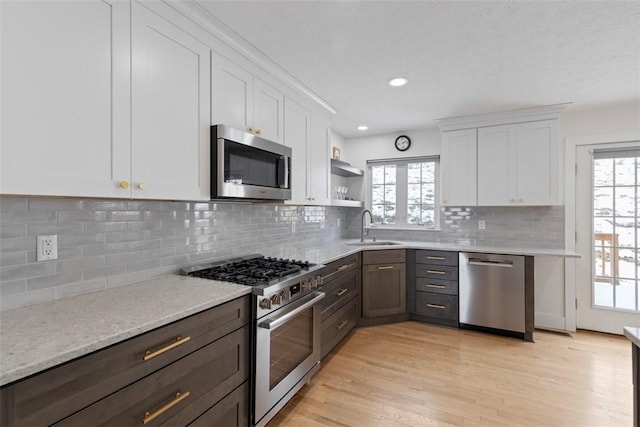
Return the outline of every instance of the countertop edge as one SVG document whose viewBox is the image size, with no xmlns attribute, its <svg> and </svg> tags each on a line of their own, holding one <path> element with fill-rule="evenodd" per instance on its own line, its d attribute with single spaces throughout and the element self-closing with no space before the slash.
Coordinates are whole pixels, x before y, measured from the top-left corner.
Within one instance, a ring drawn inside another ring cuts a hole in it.
<svg viewBox="0 0 640 427">
<path fill-rule="evenodd" d="M 635 346 L 640 347 L 640 327 L 635 327 L 628 326 L 624 327 L 624 336 L 632 342 Z"/>
</svg>

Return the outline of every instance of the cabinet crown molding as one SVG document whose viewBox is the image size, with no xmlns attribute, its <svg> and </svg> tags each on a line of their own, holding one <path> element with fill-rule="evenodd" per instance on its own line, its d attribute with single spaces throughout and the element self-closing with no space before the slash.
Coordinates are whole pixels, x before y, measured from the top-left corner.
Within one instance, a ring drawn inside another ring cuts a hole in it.
<svg viewBox="0 0 640 427">
<path fill-rule="evenodd" d="M 496 112 L 436 119 L 441 131 L 448 131 L 492 126 L 515 123 L 554 119 L 559 119 L 567 106 L 572 103 L 564 103 L 541 106 L 522 108 Z"/>
</svg>

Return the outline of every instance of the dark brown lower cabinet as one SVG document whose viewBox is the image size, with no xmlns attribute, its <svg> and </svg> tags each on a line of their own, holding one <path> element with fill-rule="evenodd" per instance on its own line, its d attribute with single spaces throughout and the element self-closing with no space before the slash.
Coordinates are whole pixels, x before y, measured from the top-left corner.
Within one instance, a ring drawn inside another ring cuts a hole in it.
<svg viewBox="0 0 640 427">
<path fill-rule="evenodd" d="M 8 386 L 2 389 L 2 426 L 139 426 L 184 426 L 196 423 L 209 426 L 207 419 L 237 420 L 237 423 L 226 422 L 217 425 L 248 425 L 248 386 L 250 355 L 250 300 L 248 296 L 227 303 L 67 363 Z"/>
<path fill-rule="evenodd" d="M 380 250 L 363 252 L 362 281 L 362 319 L 360 324 L 365 326 L 407 320 L 406 273 L 406 250 Z"/>
<path fill-rule="evenodd" d="M 328 264 L 322 279 L 322 291 L 327 295 L 321 302 L 321 353 L 322 359 L 357 325 L 359 317 L 360 287 L 360 254 L 354 254 Z"/>
</svg>

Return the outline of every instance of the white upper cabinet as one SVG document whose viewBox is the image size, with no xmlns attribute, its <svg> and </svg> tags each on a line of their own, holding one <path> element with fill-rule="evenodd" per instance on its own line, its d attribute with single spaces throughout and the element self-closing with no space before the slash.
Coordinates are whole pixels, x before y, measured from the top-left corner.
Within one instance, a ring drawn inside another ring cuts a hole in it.
<svg viewBox="0 0 640 427">
<path fill-rule="evenodd" d="M 559 119 L 567 104 L 551 105 L 469 116 L 464 116 L 441 119 L 439 125 L 442 132 L 441 162 L 442 166 L 442 206 L 529 206 L 562 204 L 561 161 L 561 146 L 559 138 Z"/>
<path fill-rule="evenodd" d="M 131 174 L 133 198 L 142 198 L 196 200 L 208 200 L 210 196 L 209 187 L 209 82 L 209 48 L 205 45 L 144 6 L 135 2 L 132 6 L 132 170 Z"/>
<path fill-rule="evenodd" d="M 129 3 L 120 1 L 87 0 L 67 2 L 0 1 L 1 55 L 1 132 L 0 155 L 1 160 L 0 193 L 42 195 L 128 197 L 131 189 L 119 187 L 120 181 L 129 181 L 130 173 L 129 155 L 130 85 Z"/>
<path fill-rule="evenodd" d="M 324 119 L 320 116 L 312 115 L 311 120 L 311 132 L 310 143 L 308 147 L 308 156 L 309 160 L 308 171 L 308 188 L 307 192 L 311 196 L 313 204 L 327 205 L 331 203 L 330 182 L 330 150 L 331 138 L 330 140 L 331 126 L 329 120 Z"/>
<path fill-rule="evenodd" d="M 292 191 L 292 197 L 289 203 L 294 204 L 309 204 L 312 200 L 312 196 L 308 194 L 307 173 L 309 169 L 309 165 L 307 147 L 310 140 L 311 116 L 308 110 L 291 100 L 287 98 L 285 102 L 285 115 L 284 144 L 292 149 L 291 181 Z"/>
<path fill-rule="evenodd" d="M 228 59 L 211 51 L 211 124 L 223 124 L 256 133 L 267 139 L 281 143 L 283 142 L 284 94 Z"/>
<path fill-rule="evenodd" d="M 442 190 L 442 206 L 476 206 L 476 129 L 466 129 L 442 132 L 441 164 Z"/>
<path fill-rule="evenodd" d="M 526 205 L 552 205 L 560 203 L 559 163 L 558 120 L 543 121 L 488 127 L 478 129 L 478 195 L 478 205 L 487 206 Z"/>
</svg>

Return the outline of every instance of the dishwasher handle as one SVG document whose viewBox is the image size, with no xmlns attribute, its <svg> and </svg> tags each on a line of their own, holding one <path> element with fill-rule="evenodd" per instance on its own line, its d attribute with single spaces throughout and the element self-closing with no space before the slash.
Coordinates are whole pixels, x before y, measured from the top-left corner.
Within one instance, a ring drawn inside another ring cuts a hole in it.
<svg viewBox="0 0 640 427">
<path fill-rule="evenodd" d="M 470 265 L 483 266 L 487 266 L 507 268 L 513 268 L 513 263 L 509 261 L 499 261 L 485 260 L 477 258 L 469 258 L 468 263 Z"/>
</svg>

